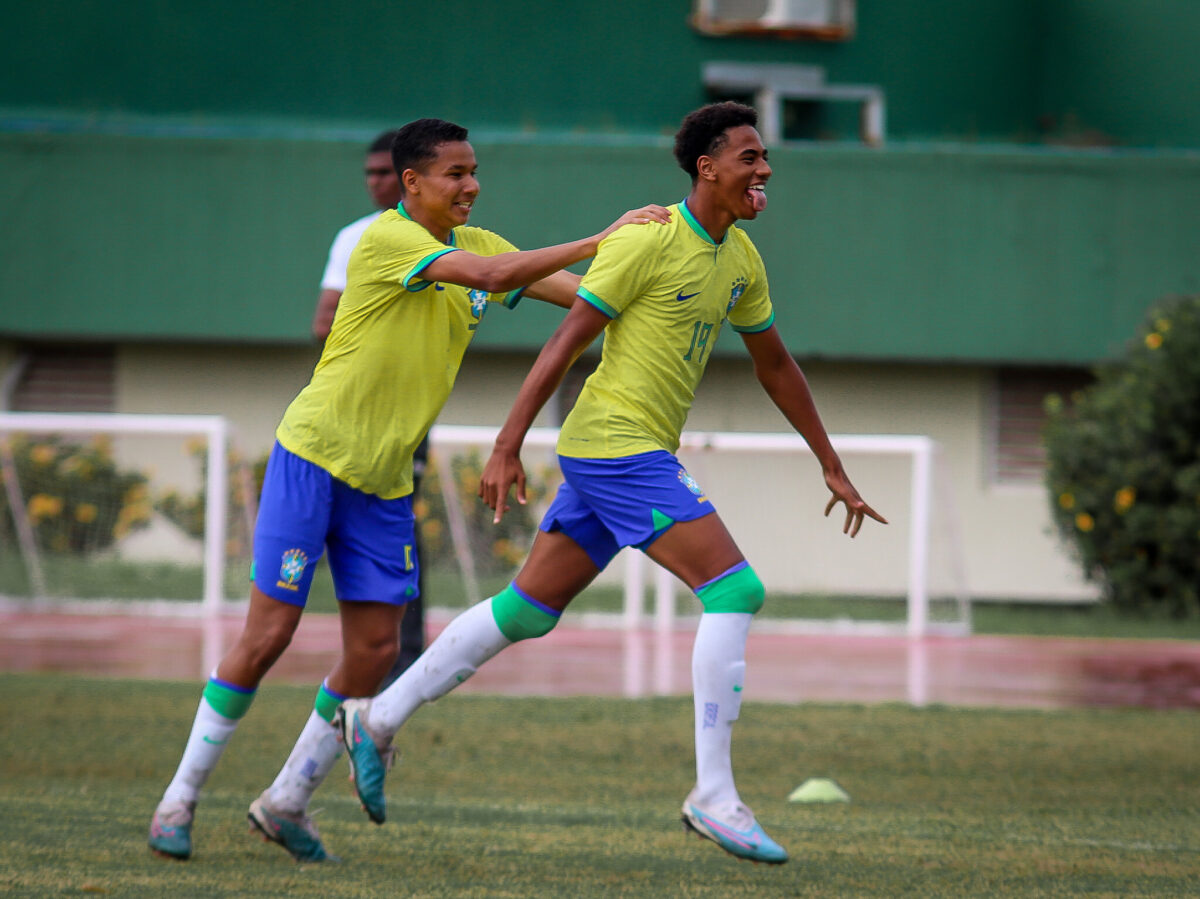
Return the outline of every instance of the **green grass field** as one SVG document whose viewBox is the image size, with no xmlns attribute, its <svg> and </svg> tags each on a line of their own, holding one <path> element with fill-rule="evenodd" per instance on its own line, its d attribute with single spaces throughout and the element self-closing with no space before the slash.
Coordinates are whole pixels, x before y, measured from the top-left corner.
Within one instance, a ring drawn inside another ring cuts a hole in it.
<svg viewBox="0 0 1200 899">
<path fill-rule="evenodd" d="M 311 690 L 266 684 L 209 784 L 195 826 L 196 854 L 187 864 L 157 859 L 144 846 L 149 816 L 176 763 L 198 698 L 197 685 L 6 674 L 0 686 L 0 892 L 18 895 L 407 897 L 1066 896 L 1197 896 L 1200 871 L 1200 718 L 1194 712 L 1134 710 L 1004 711 L 889 706 L 745 705 L 734 745 L 742 795 L 794 859 L 779 869 L 739 862 L 680 830 L 676 812 L 692 780 L 691 712 L 688 700 L 535 699 L 456 695 L 420 712 L 400 735 L 404 759 L 389 779 L 390 822 L 380 828 L 369 823 L 350 793 L 343 761 L 314 802 L 325 842 L 342 864 L 296 866 L 281 849 L 247 835 L 246 806 L 272 779 L 310 707 Z M 790 791 L 809 776 L 834 777 L 854 798 L 849 804 L 803 805 L 786 802 Z"/>
</svg>

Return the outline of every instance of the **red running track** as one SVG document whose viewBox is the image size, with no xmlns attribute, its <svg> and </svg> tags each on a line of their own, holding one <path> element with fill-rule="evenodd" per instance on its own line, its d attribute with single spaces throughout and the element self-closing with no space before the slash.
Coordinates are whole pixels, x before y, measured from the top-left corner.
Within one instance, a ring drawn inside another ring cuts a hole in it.
<svg viewBox="0 0 1200 899">
<path fill-rule="evenodd" d="M 913 638 L 880 636 L 783 635 L 752 632 L 747 651 L 747 700 L 789 702 L 906 702 L 918 704 L 1055 708 L 1101 706 L 1200 707 L 1200 642 L 980 636 Z M 574 628 L 565 623 L 543 639 L 517 644 L 496 657 L 462 688 L 469 691 L 548 696 L 581 695 L 640 696 L 689 694 L 692 633 L 680 631 L 667 634 Z M 203 625 L 197 620 L 0 610 L 0 671 L 66 672 L 99 676 L 200 680 L 205 673 Z M 305 615 L 292 645 L 268 676 L 268 682 L 317 684 L 334 663 L 340 648 L 337 616 Z M 228 646 L 241 628 L 241 616 L 231 616 L 218 623 L 223 646 Z M 430 629 L 434 635 L 445 622 L 435 620 Z"/>
</svg>

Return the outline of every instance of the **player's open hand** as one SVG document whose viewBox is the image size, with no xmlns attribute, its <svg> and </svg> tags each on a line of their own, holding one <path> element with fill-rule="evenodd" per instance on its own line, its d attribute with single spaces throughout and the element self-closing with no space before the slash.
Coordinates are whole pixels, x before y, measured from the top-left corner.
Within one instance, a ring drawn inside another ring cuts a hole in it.
<svg viewBox="0 0 1200 899">
<path fill-rule="evenodd" d="M 643 207 L 628 211 L 602 232 L 599 236 L 602 239 L 626 224 L 644 224 L 652 223 L 668 224 L 671 219 L 671 214 L 668 208 L 655 204 L 650 204 Z"/>
<path fill-rule="evenodd" d="M 887 520 L 865 503 L 843 471 L 838 470 L 824 473 L 826 484 L 833 494 L 826 506 L 824 513 L 827 518 L 839 501 L 846 506 L 846 516 L 843 527 L 843 532 L 852 538 L 856 536 L 862 525 L 865 517 L 869 517 L 883 524 L 888 524 Z"/>
<path fill-rule="evenodd" d="M 493 523 L 499 523 L 503 515 L 508 509 L 508 497 L 510 489 L 516 484 L 516 501 L 523 506 L 526 502 L 526 476 L 518 454 L 494 448 L 484 468 L 481 478 L 478 494 L 485 504 L 495 511 Z"/>
</svg>

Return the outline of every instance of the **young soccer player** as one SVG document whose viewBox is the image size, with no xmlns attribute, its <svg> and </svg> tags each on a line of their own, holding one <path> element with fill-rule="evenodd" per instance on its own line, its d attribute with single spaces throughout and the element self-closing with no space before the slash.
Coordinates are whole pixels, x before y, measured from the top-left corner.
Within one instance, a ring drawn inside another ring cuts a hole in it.
<svg viewBox="0 0 1200 899">
<path fill-rule="evenodd" d="M 346 287 L 349 258 L 363 233 L 384 211 L 395 209 L 401 201 L 400 180 L 394 169 L 391 150 L 396 134 L 396 128 L 381 133 L 368 145 L 363 163 L 365 186 L 375 210 L 340 229 L 335 236 L 329 251 L 311 327 L 313 337 L 322 344 L 328 337 L 340 298 Z M 384 681 L 384 685 L 389 684 L 421 654 L 425 644 L 425 582 L 423 569 L 418 566 L 422 576 L 419 581 L 417 594 L 406 603 L 400 623 L 399 646 L 396 660 Z M 428 438 L 418 444 L 413 453 L 413 503 L 420 497 L 420 485 L 428 457 Z M 418 526 L 414 531 L 414 547 L 418 557 L 422 551 L 420 530 Z"/>
<path fill-rule="evenodd" d="M 628 213 L 599 235 L 523 253 L 495 233 L 466 226 L 479 191 L 475 156 L 464 128 L 442 120 L 422 119 L 400 128 L 393 146 L 393 163 L 402 185 L 402 202 L 368 227 L 350 258 L 347 285 L 322 354 L 310 382 L 284 412 L 267 470 L 255 534 L 250 605 L 243 631 L 205 686 L 181 762 L 152 818 L 148 844 L 159 854 L 186 860 L 192 852 L 191 831 L 198 794 L 251 703 L 259 683 L 290 642 L 305 605 L 315 563 L 327 546 L 342 621 L 343 655 L 317 693 L 314 709 L 278 778 L 249 808 L 251 823 L 299 860 L 320 861 L 328 856 L 306 811 L 309 798 L 341 752 L 341 741 L 332 720 L 341 700 L 373 695 L 393 663 L 397 648 L 397 624 L 405 603 L 417 593 L 418 561 L 413 550 L 412 454 L 447 399 L 465 351 L 491 302 L 513 307 L 522 293 L 568 307 L 580 279 L 561 268 L 594 255 L 599 242 L 621 224 L 668 220 L 664 207 L 650 206 Z"/>
<path fill-rule="evenodd" d="M 772 863 L 786 862 L 787 852 L 767 836 L 735 789 L 731 763 L 731 733 L 741 705 L 747 631 L 764 598 L 764 587 L 700 487 L 673 456 L 696 389 L 723 323 L 741 334 L 762 387 L 814 451 L 830 492 L 826 516 L 839 501 L 847 508 L 843 532 L 855 537 L 865 517 L 886 523 L 856 492 L 832 447 L 801 371 L 777 334 L 762 260 L 736 221 L 756 218 L 766 207 L 765 185 L 771 173 L 752 109 L 732 102 L 705 106 L 686 117 L 675 139 L 675 156 L 693 182 L 688 198 L 673 208 L 670 224 L 621 229 L 605 240 L 583 280 L 570 312 L 540 354 L 517 397 L 482 476 L 480 495 L 501 519 L 514 483 L 518 501 L 524 502 L 525 477 L 518 453 L 533 419 L 579 354 L 603 331 L 602 359 L 563 425 L 558 445 L 563 484 L 540 526 L 528 558 L 510 587 L 457 617 L 407 672 L 377 698 L 343 703 L 342 727 L 359 796 L 373 821 L 385 820 L 383 756 L 394 734 L 419 706 L 446 693 L 510 643 L 549 633 L 568 604 L 624 546 L 637 546 L 693 589 L 704 606 L 693 654 L 697 783 L 682 805 L 683 822 L 737 857 Z"/>
</svg>

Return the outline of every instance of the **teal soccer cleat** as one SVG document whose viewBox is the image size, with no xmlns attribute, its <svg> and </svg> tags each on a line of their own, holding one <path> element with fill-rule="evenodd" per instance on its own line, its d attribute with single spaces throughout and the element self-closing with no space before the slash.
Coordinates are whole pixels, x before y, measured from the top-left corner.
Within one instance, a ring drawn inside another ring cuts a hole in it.
<svg viewBox="0 0 1200 899">
<path fill-rule="evenodd" d="M 371 821 L 381 825 L 386 819 L 386 801 L 384 793 L 384 783 L 387 771 L 392 767 L 395 751 L 390 745 L 381 751 L 365 723 L 371 700 L 364 699 L 352 699 L 343 702 L 338 713 L 338 721 L 346 749 L 355 791 Z"/>
<path fill-rule="evenodd" d="M 711 812 L 705 811 L 695 804 L 689 795 L 682 808 L 682 820 L 685 827 L 703 838 L 713 841 L 724 850 L 738 858 L 770 864 L 784 864 L 788 859 L 788 853 L 770 838 L 756 820 L 751 810 L 739 801 L 735 801 Z"/>
<path fill-rule="evenodd" d="M 151 821 L 148 841 L 150 849 L 158 855 L 179 860 L 186 860 L 190 857 L 192 850 L 190 831 L 194 816 L 195 802 L 172 801 L 160 803 L 156 809 Z"/>
<path fill-rule="evenodd" d="M 288 851 L 297 862 L 337 862 L 338 858 L 327 853 L 322 844 L 316 827 L 311 818 L 303 813 L 283 812 L 270 808 L 268 796 L 265 792 L 251 804 L 247 817 L 254 828 L 267 840 L 277 843 Z"/>
</svg>

